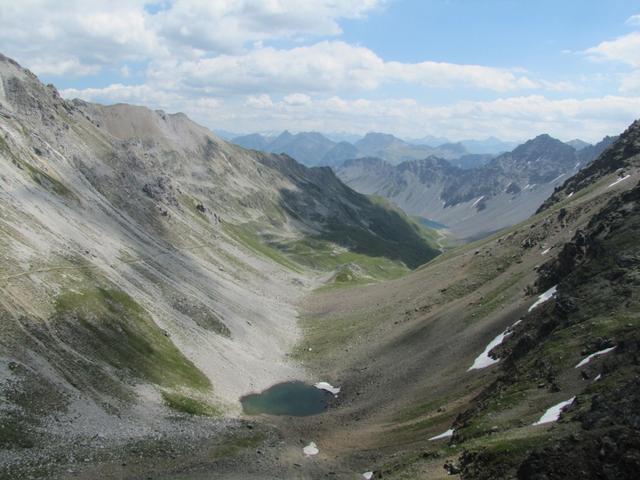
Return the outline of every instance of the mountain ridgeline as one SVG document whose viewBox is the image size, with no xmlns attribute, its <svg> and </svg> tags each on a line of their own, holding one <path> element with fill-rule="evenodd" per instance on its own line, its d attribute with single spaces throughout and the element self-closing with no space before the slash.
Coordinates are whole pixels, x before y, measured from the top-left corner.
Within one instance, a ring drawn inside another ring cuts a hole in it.
<svg viewBox="0 0 640 480">
<path fill-rule="evenodd" d="M 607 137 L 596 145 L 578 150 L 548 135 L 540 135 L 509 152 L 501 154 L 479 167 L 468 169 L 456 167 L 446 160 L 434 157 L 404 162 L 395 166 L 376 158 L 363 158 L 346 161 L 336 169 L 338 176 L 346 183 L 358 191 L 382 196 L 390 200 L 411 215 L 428 219 L 446 225 L 457 238 L 475 238 L 519 222 L 531 215 L 561 181 L 574 174 L 594 159 L 613 142 L 615 138 Z"/>
<path fill-rule="evenodd" d="M 285 153 L 306 165 L 313 166 L 319 165 L 337 167 L 346 160 L 364 157 L 374 157 L 381 158 L 394 165 L 408 160 L 420 159 L 431 156 L 447 159 L 453 164 L 466 168 L 480 165 L 492 158 L 491 154 L 485 153 L 481 145 L 477 148 L 484 153 L 470 153 L 463 143 L 446 142 L 433 146 L 418 142 L 412 143 L 398 138 L 390 134 L 371 132 L 352 143 L 343 140 L 336 142 L 317 132 L 302 132 L 295 134 L 285 131 L 275 137 L 269 137 L 258 134 L 251 134 L 233 138 L 232 142 L 245 148 L 275 153 Z M 476 143 L 468 143 L 472 148 L 476 148 Z M 490 143 L 487 148 L 491 149 L 491 145 L 503 145 Z"/>
</svg>

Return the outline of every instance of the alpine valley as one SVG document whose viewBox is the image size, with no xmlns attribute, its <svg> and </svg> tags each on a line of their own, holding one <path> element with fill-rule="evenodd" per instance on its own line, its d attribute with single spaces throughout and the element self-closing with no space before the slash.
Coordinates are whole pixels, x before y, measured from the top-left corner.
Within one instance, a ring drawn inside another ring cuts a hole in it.
<svg viewBox="0 0 640 480">
<path fill-rule="evenodd" d="M 361 479 L 632 479 L 640 469 L 640 123 L 597 144 L 565 143 L 543 134 L 516 147 L 496 140 L 429 146 L 373 132 L 356 141 L 334 141 L 316 133 L 283 134 L 274 139 L 253 135 L 229 143 L 183 115 L 123 104 L 109 106 L 67 99 L 14 61 L 0 57 L 0 479 Z M 308 416 L 257 414 L 242 408 L 244 400 L 280 384 L 299 386 L 300 381 L 323 390 L 324 411 Z"/>
</svg>

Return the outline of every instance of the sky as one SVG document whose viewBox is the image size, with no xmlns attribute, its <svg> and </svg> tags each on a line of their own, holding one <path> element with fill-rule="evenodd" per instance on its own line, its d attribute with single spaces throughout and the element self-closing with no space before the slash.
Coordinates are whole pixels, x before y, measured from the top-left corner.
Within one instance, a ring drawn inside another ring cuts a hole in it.
<svg viewBox="0 0 640 480">
<path fill-rule="evenodd" d="M 444 136 L 452 140 L 481 139 L 491 136 L 518 142 L 545 132 L 564 140 L 579 138 L 592 142 L 622 131 L 640 115 L 640 2 L 625 0 L 93 0 L 22 0 L 0 2 L 0 50 L 37 74 L 44 83 L 53 83 L 64 97 L 109 104 L 121 102 L 143 105 L 173 113 L 180 111 L 209 128 L 240 133 L 313 130 L 327 133 L 383 131 L 402 137 Z"/>
</svg>

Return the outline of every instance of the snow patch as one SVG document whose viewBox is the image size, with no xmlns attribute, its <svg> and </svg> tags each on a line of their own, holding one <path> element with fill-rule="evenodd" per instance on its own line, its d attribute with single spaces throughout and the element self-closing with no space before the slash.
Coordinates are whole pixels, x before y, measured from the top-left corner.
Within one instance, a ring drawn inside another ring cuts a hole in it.
<svg viewBox="0 0 640 480">
<path fill-rule="evenodd" d="M 340 387 L 333 387 L 330 383 L 326 382 L 319 382 L 313 385 L 318 389 L 324 390 L 329 392 L 333 394 L 335 396 L 337 396 L 341 389 Z"/>
<path fill-rule="evenodd" d="M 453 429 L 449 429 L 441 434 L 435 436 L 428 439 L 429 441 L 433 441 L 447 438 L 451 437 L 453 435 L 454 431 Z"/>
<path fill-rule="evenodd" d="M 564 172 L 563 174 L 561 174 L 551 181 L 550 183 L 554 183 L 564 176 L 565 176 Z"/>
<path fill-rule="evenodd" d="M 308 445 L 303 448 L 303 452 L 305 456 L 311 456 L 315 455 L 319 453 L 319 450 L 314 442 L 310 442 Z"/>
<path fill-rule="evenodd" d="M 574 192 L 570 192 L 567 196 L 567 198 L 569 198 L 573 196 L 574 194 Z"/>
<path fill-rule="evenodd" d="M 632 175 L 628 174 L 627 175 L 621 178 L 620 178 L 614 182 L 610 184 L 607 188 L 610 188 L 623 181 L 629 178 Z"/>
<path fill-rule="evenodd" d="M 551 249 L 551 247 L 550 247 L 546 249 L 541 252 L 541 255 L 546 255 Z"/>
<path fill-rule="evenodd" d="M 557 289 L 557 285 L 552 287 L 548 290 L 539 296 L 537 301 L 532 305 L 529 307 L 528 312 L 530 312 L 535 308 L 555 296 Z"/>
<path fill-rule="evenodd" d="M 576 369 L 581 367 L 587 364 L 595 357 L 601 355 L 603 355 L 615 349 L 617 347 L 613 347 L 607 348 L 600 351 L 598 351 L 589 355 L 579 362 L 575 367 Z"/>
<path fill-rule="evenodd" d="M 501 344 L 506 337 L 511 333 L 507 330 L 497 336 L 488 344 L 483 352 L 475 359 L 473 365 L 467 370 L 480 369 L 485 368 L 494 364 L 498 362 L 500 359 L 495 359 L 489 356 L 489 352 L 495 347 Z"/>
<path fill-rule="evenodd" d="M 489 352 L 495 347 L 501 344 L 505 338 L 511 334 L 513 328 L 521 322 L 521 320 L 518 320 L 504 331 L 497 336 L 490 342 L 482 353 L 475 359 L 473 364 L 467 371 L 475 369 L 480 369 L 485 368 L 499 362 L 499 359 L 495 359 L 489 356 Z"/>
<path fill-rule="evenodd" d="M 598 381 L 602 378 L 602 374 L 598 374 L 594 379 L 594 381 Z"/>
<path fill-rule="evenodd" d="M 484 200 L 484 196 L 485 195 L 481 196 L 472 204 L 472 207 L 475 207 L 483 198 Z"/>
<path fill-rule="evenodd" d="M 546 410 L 546 411 L 538 421 L 531 425 L 537 425 L 554 422 L 558 420 L 561 413 L 564 408 L 572 404 L 575 399 L 575 396 L 570 398 L 570 399 L 553 406 Z"/>
<path fill-rule="evenodd" d="M 373 471 L 363 472 L 362 476 L 364 479 L 369 480 L 373 477 Z"/>
</svg>

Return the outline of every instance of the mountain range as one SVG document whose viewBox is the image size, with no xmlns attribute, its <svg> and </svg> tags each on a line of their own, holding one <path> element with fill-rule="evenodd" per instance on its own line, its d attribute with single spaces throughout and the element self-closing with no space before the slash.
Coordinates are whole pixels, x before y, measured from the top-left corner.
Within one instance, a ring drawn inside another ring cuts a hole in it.
<svg viewBox="0 0 640 480">
<path fill-rule="evenodd" d="M 410 215 L 427 219 L 445 225 L 455 237 L 464 239 L 477 238 L 523 220 L 533 213 L 560 182 L 578 171 L 594 159 L 616 139 L 608 136 L 596 145 L 578 150 L 548 135 L 540 135 L 509 152 L 501 154 L 478 167 L 465 169 L 455 166 L 443 159 L 431 156 L 424 159 L 408 161 L 393 165 L 379 158 L 360 158 L 346 161 L 336 169 L 337 174 L 346 184 L 363 193 L 383 196 L 397 205 Z"/>
<path fill-rule="evenodd" d="M 466 168 L 480 165 L 491 159 L 494 153 L 505 151 L 510 144 L 494 139 L 483 141 L 466 141 L 456 143 L 445 141 L 436 145 L 427 144 L 423 139 L 406 141 L 387 133 L 370 132 L 360 138 L 350 141 L 344 139 L 335 141 L 318 132 L 302 132 L 294 134 L 285 131 L 276 136 L 267 136 L 256 133 L 232 138 L 232 143 L 251 149 L 275 153 L 285 153 L 308 166 L 316 166 L 320 165 L 336 167 L 346 160 L 369 156 L 379 157 L 392 164 L 397 164 L 407 160 L 421 159 L 431 155 L 450 160 L 453 164 Z"/>
<path fill-rule="evenodd" d="M 394 165 L 404 161 L 424 159 L 428 156 L 434 156 L 448 160 L 455 166 L 466 168 L 481 166 L 497 155 L 513 150 L 519 144 L 512 142 L 508 142 L 492 137 L 482 140 L 465 140 L 458 142 L 451 142 L 445 138 L 428 136 L 423 138 L 404 140 L 387 133 L 370 132 L 362 137 L 343 134 L 327 135 L 317 132 L 302 132 L 294 134 L 285 131 L 277 135 L 268 135 L 256 133 L 234 137 L 229 132 L 221 131 L 223 137 L 238 145 L 251 149 L 275 153 L 285 153 L 308 166 L 316 166 L 320 165 L 337 167 L 346 160 L 365 157 L 378 157 Z M 593 145 L 578 139 L 566 143 L 578 151 Z"/>
</svg>

